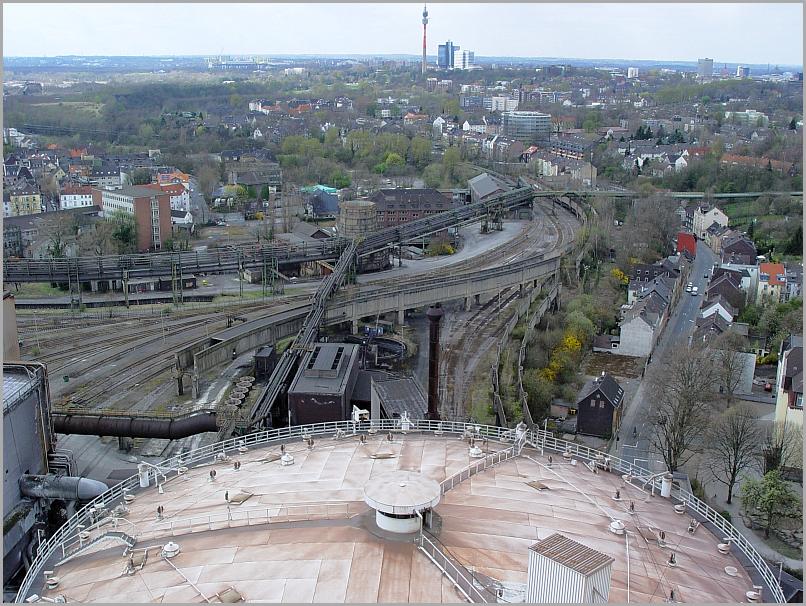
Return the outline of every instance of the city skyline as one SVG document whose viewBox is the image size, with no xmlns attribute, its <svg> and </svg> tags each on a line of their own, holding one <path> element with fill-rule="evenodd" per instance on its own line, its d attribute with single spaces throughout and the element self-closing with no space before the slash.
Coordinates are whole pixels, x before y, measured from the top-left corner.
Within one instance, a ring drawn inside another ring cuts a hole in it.
<svg viewBox="0 0 806 606">
<path fill-rule="evenodd" d="M 49 4 L 9 4 L 4 11 L 4 57 L 77 55 L 117 56 L 182 55 L 417 55 L 421 53 L 423 4 L 419 2 L 407 4 L 159 4 L 160 20 L 154 20 L 148 4 Z M 428 4 L 428 57 L 436 57 L 438 45 L 449 39 L 480 57 L 509 57 L 532 58 L 555 57 L 597 60 L 676 61 L 695 62 L 700 57 L 714 57 L 715 64 L 728 63 L 802 65 L 802 4 Z M 237 38 L 220 42 L 220 23 L 267 22 L 270 37 L 261 28 L 239 32 Z M 479 23 L 500 23 L 499 34 L 492 36 Z M 175 36 L 177 23 L 194 36 Z M 298 28 L 273 26 L 276 22 L 303 24 Z M 109 27 L 109 23 L 129 23 L 129 28 Z M 35 23 L 38 36 L 28 35 Z"/>
</svg>

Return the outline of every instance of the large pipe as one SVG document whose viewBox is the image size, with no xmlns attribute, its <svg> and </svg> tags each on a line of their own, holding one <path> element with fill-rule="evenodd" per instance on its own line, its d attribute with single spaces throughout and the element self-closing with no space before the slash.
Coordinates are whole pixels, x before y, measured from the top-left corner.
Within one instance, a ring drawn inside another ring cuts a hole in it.
<svg viewBox="0 0 806 606">
<path fill-rule="evenodd" d="M 426 314 L 429 321 L 429 372 L 428 395 L 428 407 L 427 420 L 440 420 L 438 405 L 439 375 L 439 353 L 440 331 L 440 323 L 443 313 L 440 302 L 429 308 Z"/>
<path fill-rule="evenodd" d="M 52 414 L 54 433 L 141 438 L 154 438 L 174 440 L 206 432 L 217 432 L 216 413 L 208 411 L 193 414 L 175 419 L 162 419 L 108 416 L 85 414 L 78 415 Z"/>
<path fill-rule="evenodd" d="M 108 490 L 108 486 L 102 482 L 82 477 L 45 475 L 33 475 L 23 474 L 19 480 L 20 490 L 25 497 L 73 500 L 91 500 Z"/>
</svg>

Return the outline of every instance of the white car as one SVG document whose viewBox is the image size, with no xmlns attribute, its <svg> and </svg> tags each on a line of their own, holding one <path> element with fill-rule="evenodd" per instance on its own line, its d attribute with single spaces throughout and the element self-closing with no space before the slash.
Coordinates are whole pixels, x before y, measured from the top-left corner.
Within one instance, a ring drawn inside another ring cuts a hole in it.
<svg viewBox="0 0 806 606">
<path fill-rule="evenodd" d="M 694 285 L 690 282 L 689 282 L 686 287 L 686 292 L 688 293 L 692 292 L 693 286 Z"/>
<path fill-rule="evenodd" d="M 698 294 L 698 286 L 697 288 L 696 286 L 691 289 L 691 295 L 693 296 L 697 296 Z"/>
</svg>

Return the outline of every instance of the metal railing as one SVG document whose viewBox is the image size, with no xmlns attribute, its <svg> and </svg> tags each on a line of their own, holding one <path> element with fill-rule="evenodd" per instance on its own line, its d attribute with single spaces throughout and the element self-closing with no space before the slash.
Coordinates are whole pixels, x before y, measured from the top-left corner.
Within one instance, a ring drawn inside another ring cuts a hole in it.
<svg viewBox="0 0 806 606">
<path fill-rule="evenodd" d="M 460 483 L 481 472 L 509 459 L 516 457 L 520 454 L 519 444 L 517 443 L 508 448 L 488 455 L 476 463 L 465 468 L 449 477 L 440 483 L 441 494 L 443 495 Z M 520 445 L 522 448 L 522 441 Z"/>
<path fill-rule="evenodd" d="M 328 434 L 335 435 L 337 431 L 355 435 L 372 431 L 401 431 L 401 421 L 393 419 L 355 422 L 350 421 L 332 422 L 265 430 L 205 446 L 167 459 L 159 466 L 172 480 L 177 477 L 179 468 L 214 462 L 217 454 L 235 451 L 242 447 L 256 447 L 280 443 L 308 436 Z M 140 487 L 138 475 L 133 475 L 103 493 L 76 513 L 46 541 L 41 544 L 21 585 L 15 601 L 22 602 L 29 594 L 31 587 L 51 558 L 79 531 L 95 522 L 90 516 L 91 507 L 109 507 L 122 500 L 125 493 L 136 493 Z M 707 505 L 686 491 L 678 490 L 672 494 L 678 501 L 683 502 L 704 519 L 712 523 L 727 537 L 731 537 L 741 552 L 747 557 L 766 584 L 774 601 L 784 603 L 783 593 L 769 565 L 738 530 Z M 537 449 L 559 452 L 568 452 L 577 457 L 591 460 L 610 459 L 611 469 L 644 480 L 648 479 L 647 472 L 636 465 L 603 452 L 556 438 L 548 432 L 532 430 L 526 442 Z M 476 437 L 505 442 L 515 443 L 515 431 L 505 428 L 457 422 L 419 420 L 413 422 L 409 433 L 440 434 L 472 434 Z M 655 478 L 651 483 L 659 492 L 661 479 Z M 149 479 L 156 472 L 148 470 Z"/>
<path fill-rule="evenodd" d="M 462 569 L 453 562 L 434 542 L 421 532 L 415 541 L 418 546 L 426 555 L 443 573 L 470 603 L 491 603 L 492 595 L 477 588 L 469 571 Z"/>
<path fill-rule="evenodd" d="M 682 503 L 707 522 L 711 522 L 724 536 L 729 538 L 750 562 L 773 596 L 773 601 L 777 603 L 786 603 L 785 597 L 775 574 L 766 561 L 740 531 L 711 507 L 689 492 L 681 489 L 673 489 L 672 498 Z M 572 456 L 592 462 L 609 460 L 610 471 L 629 475 L 638 482 L 645 483 L 645 487 L 660 493 L 661 481 L 660 477 L 654 477 L 642 467 L 604 452 L 581 445 L 556 438 L 549 432 L 538 430 L 530 432 L 529 443 L 536 448 L 562 453 L 569 451 Z"/>
<path fill-rule="evenodd" d="M 155 538 L 163 536 L 168 532 L 173 536 L 201 531 L 214 530 L 215 525 L 224 524 L 228 527 L 233 527 L 307 521 L 319 519 L 348 519 L 358 514 L 350 513 L 350 506 L 359 502 L 335 502 L 284 504 L 253 508 L 238 508 L 228 507 L 227 511 L 206 514 L 178 519 L 165 519 L 154 522 L 148 527 L 140 531 L 139 538 Z"/>
</svg>

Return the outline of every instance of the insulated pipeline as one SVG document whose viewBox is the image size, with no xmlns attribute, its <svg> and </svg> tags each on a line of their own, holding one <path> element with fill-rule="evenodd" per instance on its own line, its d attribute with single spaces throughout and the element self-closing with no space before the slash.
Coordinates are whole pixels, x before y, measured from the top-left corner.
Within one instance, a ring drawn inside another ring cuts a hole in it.
<svg viewBox="0 0 806 606">
<path fill-rule="evenodd" d="M 206 411 L 174 419 L 126 417 L 94 415 L 89 414 L 69 415 L 54 413 L 52 419 L 55 433 L 123 437 L 141 438 L 178 439 L 205 432 L 217 432 L 216 412 Z"/>
</svg>

